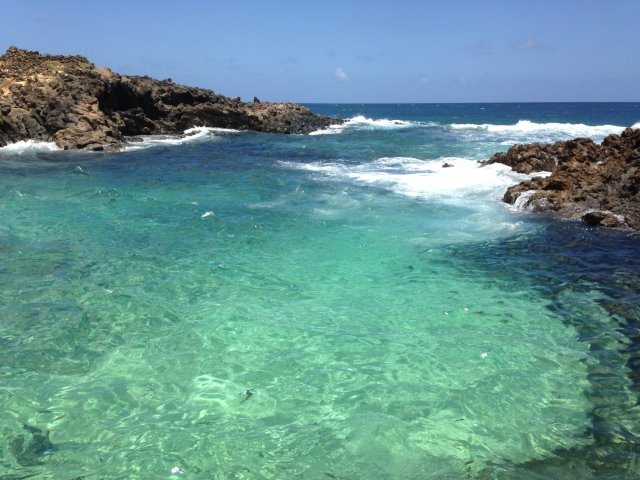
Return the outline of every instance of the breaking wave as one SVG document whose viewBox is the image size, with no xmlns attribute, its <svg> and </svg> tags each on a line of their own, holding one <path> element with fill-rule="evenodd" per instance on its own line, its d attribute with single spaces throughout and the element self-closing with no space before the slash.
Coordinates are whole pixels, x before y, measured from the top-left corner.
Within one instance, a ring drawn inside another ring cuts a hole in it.
<svg viewBox="0 0 640 480">
<path fill-rule="evenodd" d="M 401 195 L 415 198 L 466 201 L 478 195 L 485 195 L 498 200 L 503 194 L 505 188 L 529 178 L 529 176 L 514 172 L 507 166 L 500 164 L 482 166 L 476 161 L 465 158 L 445 157 L 434 160 L 423 160 L 411 157 L 384 157 L 371 162 L 353 165 L 344 163 L 305 163 L 281 162 L 285 166 L 315 172 L 328 177 L 383 187 Z"/>
<path fill-rule="evenodd" d="M 507 125 L 495 124 L 454 123 L 446 125 L 431 121 L 410 121 L 384 118 L 380 119 L 369 118 L 361 115 L 347 119 L 342 125 L 333 125 L 325 129 L 314 131 L 309 135 L 319 135 L 336 134 L 351 129 L 395 129 L 411 127 L 436 127 L 447 128 L 456 133 L 496 137 L 505 137 L 505 144 L 509 144 L 515 141 L 526 141 L 527 136 L 531 137 L 531 141 L 552 141 L 559 139 L 582 137 L 601 139 L 608 135 L 621 133 L 626 127 L 617 125 L 593 125 L 551 122 L 547 123 L 540 123 L 527 120 L 520 120 L 516 123 Z M 631 128 L 640 128 L 640 122 L 636 122 Z"/>
<path fill-rule="evenodd" d="M 395 119 L 385 119 L 387 118 L 377 119 L 369 118 L 362 115 L 358 115 L 347 119 L 342 125 L 333 125 L 325 129 L 318 130 L 310 133 L 310 135 L 323 135 L 340 133 L 346 129 L 351 128 L 380 129 L 389 129 L 404 128 L 418 126 L 434 126 L 438 124 L 431 122 L 417 122 Z"/>
<path fill-rule="evenodd" d="M 497 164 L 483 166 L 475 160 L 457 157 L 443 157 L 431 160 L 423 160 L 412 157 L 383 157 L 370 162 L 355 164 L 338 162 L 315 162 L 311 163 L 281 162 L 281 166 L 306 171 L 320 181 L 331 181 L 385 190 L 389 193 L 429 204 L 437 211 L 441 207 L 450 213 L 455 211 L 455 221 L 448 222 L 445 233 L 441 238 L 443 242 L 453 242 L 479 238 L 490 238 L 512 233 L 522 227 L 522 218 L 501 200 L 507 188 L 531 177 L 514 172 L 508 166 Z M 358 202 L 356 195 L 331 200 L 329 207 L 322 212 L 323 216 L 340 215 L 340 202 Z"/>
<path fill-rule="evenodd" d="M 32 140 L 27 140 L 25 141 L 20 141 L 12 143 L 0 148 L 0 154 L 7 154 L 18 155 L 26 153 L 41 152 L 50 152 L 62 150 L 52 142 L 44 142 Z"/>
<path fill-rule="evenodd" d="M 624 130 L 625 127 L 613 125 L 604 125 L 592 126 L 584 124 L 558 123 L 538 123 L 527 120 L 519 120 L 516 124 L 510 125 L 486 124 L 451 124 L 450 128 L 454 130 L 478 130 L 498 134 L 540 134 L 563 135 L 574 137 L 597 137 L 620 133 Z"/>
<path fill-rule="evenodd" d="M 132 151 L 160 146 L 182 145 L 182 144 L 212 139 L 217 137 L 221 134 L 238 133 L 241 131 L 233 129 L 196 126 L 186 130 L 180 135 L 158 135 L 142 136 L 140 141 L 130 141 L 125 147 L 124 151 Z"/>
</svg>

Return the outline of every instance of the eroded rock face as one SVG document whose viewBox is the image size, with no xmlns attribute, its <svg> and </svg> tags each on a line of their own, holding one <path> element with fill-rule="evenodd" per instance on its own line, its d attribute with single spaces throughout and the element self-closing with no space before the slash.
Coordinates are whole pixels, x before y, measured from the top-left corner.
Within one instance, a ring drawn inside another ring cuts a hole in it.
<svg viewBox="0 0 640 480">
<path fill-rule="evenodd" d="M 621 135 L 609 135 L 598 145 L 588 138 L 557 142 L 551 145 L 536 144 L 512 146 L 507 153 L 497 153 L 484 163 L 502 163 L 512 167 L 516 171 L 529 174 L 548 170 L 552 175 L 545 177 L 536 177 L 509 188 L 505 194 L 503 201 L 512 204 L 518 201 L 524 208 L 534 211 L 552 211 L 565 218 L 581 219 L 590 225 L 623 228 L 640 229 L 640 129 L 627 128 Z"/>
<path fill-rule="evenodd" d="M 103 68 L 97 68 L 83 56 L 45 55 L 12 47 L 0 58 L 0 146 L 22 140 L 53 141 L 64 149 L 121 150 L 127 136 L 158 134 L 181 134 L 185 129 L 195 126 L 221 127 L 275 133 L 308 133 L 342 121 L 314 114 L 304 107 L 289 103 L 252 102 L 246 103 L 217 94 L 210 90 L 177 85 L 170 80 L 159 81 L 148 77 L 122 76 Z"/>
</svg>

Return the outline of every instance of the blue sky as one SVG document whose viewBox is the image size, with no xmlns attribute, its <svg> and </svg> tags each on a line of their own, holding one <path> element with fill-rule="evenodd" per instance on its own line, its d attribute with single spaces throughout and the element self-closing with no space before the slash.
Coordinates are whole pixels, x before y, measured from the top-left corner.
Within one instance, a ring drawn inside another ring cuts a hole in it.
<svg viewBox="0 0 640 480">
<path fill-rule="evenodd" d="M 11 45 L 47 53 L 83 54 L 98 66 L 106 66 L 119 73 L 148 75 L 190 85 L 209 88 L 228 96 L 251 100 L 255 95 L 264 100 L 309 102 L 475 102 L 564 101 L 640 101 L 640 0 L 519 0 L 482 2 L 462 0 L 428 1 L 332 1 L 266 1 L 180 1 L 0 0 L 1 23 L 0 48 L 3 52 Z"/>
</svg>

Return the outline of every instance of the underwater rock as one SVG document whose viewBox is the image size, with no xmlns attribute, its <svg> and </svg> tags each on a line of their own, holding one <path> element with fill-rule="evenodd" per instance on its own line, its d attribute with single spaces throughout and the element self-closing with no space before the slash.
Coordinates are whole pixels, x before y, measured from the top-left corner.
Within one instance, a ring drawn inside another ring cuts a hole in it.
<svg viewBox="0 0 640 480">
<path fill-rule="evenodd" d="M 23 466 L 32 466 L 42 464 L 42 457 L 46 454 L 54 450 L 54 446 L 51 442 L 49 436 L 51 432 L 47 429 L 42 429 L 25 424 L 22 425 L 26 433 L 18 436 L 11 441 L 10 448 L 18 463 Z"/>
<path fill-rule="evenodd" d="M 47 55 L 11 47 L 0 58 L 0 147 L 23 140 L 54 141 L 60 148 L 105 151 L 121 150 L 128 136 L 163 134 L 181 134 L 184 130 L 195 126 L 218 127 L 274 133 L 295 134 L 309 133 L 343 121 L 314 114 L 306 108 L 292 103 L 273 103 L 261 101 L 246 103 L 217 94 L 210 90 L 175 84 L 171 79 L 156 80 L 146 76 L 124 76 L 94 65 L 87 58 L 80 56 Z"/>
</svg>

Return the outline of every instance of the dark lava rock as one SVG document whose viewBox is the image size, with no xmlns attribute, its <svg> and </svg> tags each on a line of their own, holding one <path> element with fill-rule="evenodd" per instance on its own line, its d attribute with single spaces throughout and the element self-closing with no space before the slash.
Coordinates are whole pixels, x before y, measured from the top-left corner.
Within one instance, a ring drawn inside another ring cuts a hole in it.
<svg viewBox="0 0 640 480">
<path fill-rule="evenodd" d="M 502 199 L 511 204 L 518 202 L 524 209 L 535 211 L 551 211 L 564 218 L 581 219 L 589 225 L 640 230 L 640 129 L 627 128 L 622 134 L 607 136 L 600 145 L 583 138 L 557 142 L 551 145 L 535 144 L 513 146 L 507 152 L 494 154 L 485 164 L 502 163 L 521 173 L 552 172 L 548 177 L 536 177 L 509 188 Z"/>
<path fill-rule="evenodd" d="M 309 133 L 343 121 L 314 114 L 306 108 L 292 103 L 241 102 L 239 98 L 231 99 L 208 90 L 176 84 L 170 79 L 160 81 L 144 76 L 122 76 L 104 68 L 98 68 L 82 56 L 47 55 L 11 47 L 0 58 L 0 146 L 22 140 L 54 141 L 59 147 L 66 149 L 120 150 L 125 142 L 125 137 L 156 134 L 181 134 L 184 130 L 194 126 L 220 127 L 273 133 L 296 134 Z"/>
</svg>

